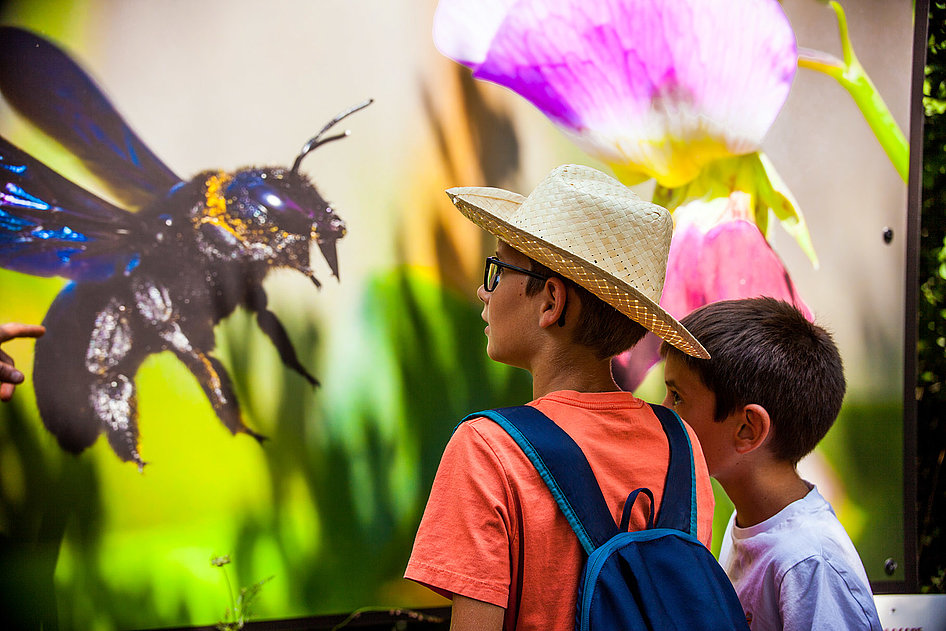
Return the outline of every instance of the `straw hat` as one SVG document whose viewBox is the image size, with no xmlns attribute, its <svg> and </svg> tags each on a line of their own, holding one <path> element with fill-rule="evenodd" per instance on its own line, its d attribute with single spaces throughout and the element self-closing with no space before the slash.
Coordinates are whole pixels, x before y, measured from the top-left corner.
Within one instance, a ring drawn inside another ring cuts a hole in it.
<svg viewBox="0 0 946 631">
<path fill-rule="evenodd" d="M 580 285 L 683 352 L 696 357 L 709 358 L 709 354 L 683 326 L 658 305 L 664 281 L 673 225 L 669 211 L 657 205 L 644 201 L 617 180 L 595 169 L 578 165 L 563 165 L 553 170 L 528 197 L 501 189 L 484 187 L 460 187 L 447 190 L 452 201 L 467 218 L 519 251 Z"/>
</svg>

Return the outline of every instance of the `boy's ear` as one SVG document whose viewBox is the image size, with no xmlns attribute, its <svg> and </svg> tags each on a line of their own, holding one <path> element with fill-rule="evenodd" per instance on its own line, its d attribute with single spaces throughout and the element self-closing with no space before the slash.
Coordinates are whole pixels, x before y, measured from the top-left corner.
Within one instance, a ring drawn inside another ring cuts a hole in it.
<svg viewBox="0 0 946 631">
<path fill-rule="evenodd" d="M 771 422 L 768 412 L 759 404 L 750 404 L 743 407 L 741 411 L 741 418 L 735 436 L 735 448 L 738 453 L 745 454 L 755 450 L 764 444 L 771 431 Z"/>
<path fill-rule="evenodd" d="M 567 287 L 561 278 L 555 277 L 548 278 L 542 291 L 542 300 L 540 306 L 540 316 L 539 325 L 543 328 L 547 328 L 557 323 L 566 308 L 567 300 Z"/>
</svg>

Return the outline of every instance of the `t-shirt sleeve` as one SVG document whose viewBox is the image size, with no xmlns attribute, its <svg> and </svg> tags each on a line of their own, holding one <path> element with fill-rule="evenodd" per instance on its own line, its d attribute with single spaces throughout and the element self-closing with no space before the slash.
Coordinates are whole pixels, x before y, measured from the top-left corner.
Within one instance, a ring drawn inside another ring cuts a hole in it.
<svg viewBox="0 0 946 631">
<path fill-rule="evenodd" d="M 813 631 L 860 630 L 881 631 L 873 601 L 861 603 L 858 597 L 867 598 L 855 584 L 852 588 L 843 572 L 819 556 L 812 556 L 796 564 L 786 571 L 778 588 L 778 598 L 784 631 Z"/>
<path fill-rule="evenodd" d="M 446 447 L 438 469 L 405 573 L 405 577 L 424 585 L 447 597 L 458 594 L 503 607 L 507 606 L 510 587 L 510 542 L 516 535 L 510 515 L 511 492 L 503 466 L 491 447 L 471 422 L 459 426 Z"/>
</svg>

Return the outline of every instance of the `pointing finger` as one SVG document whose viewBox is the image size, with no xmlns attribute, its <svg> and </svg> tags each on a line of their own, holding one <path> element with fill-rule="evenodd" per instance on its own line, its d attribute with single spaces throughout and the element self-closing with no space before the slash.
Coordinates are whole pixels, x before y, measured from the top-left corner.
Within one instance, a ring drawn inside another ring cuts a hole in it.
<svg viewBox="0 0 946 631">
<path fill-rule="evenodd" d="M 25 337 L 29 337 L 36 338 L 42 336 L 45 332 L 45 326 L 37 325 L 17 323 L 13 322 L 0 325 L 0 343 L 16 338 Z"/>
</svg>

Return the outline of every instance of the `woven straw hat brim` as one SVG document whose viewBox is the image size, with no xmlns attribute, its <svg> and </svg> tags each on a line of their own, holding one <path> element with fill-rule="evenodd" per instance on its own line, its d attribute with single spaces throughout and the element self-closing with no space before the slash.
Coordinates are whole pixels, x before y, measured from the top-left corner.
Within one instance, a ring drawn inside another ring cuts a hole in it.
<svg viewBox="0 0 946 631">
<path fill-rule="evenodd" d="M 681 351 L 692 356 L 709 359 L 710 355 L 686 328 L 656 303 L 629 284 L 589 261 L 514 225 L 508 220 L 527 198 L 523 196 L 503 189 L 484 187 L 460 187 L 447 190 L 447 194 L 463 215 L 485 230 L 524 254 L 575 282 Z"/>
</svg>

